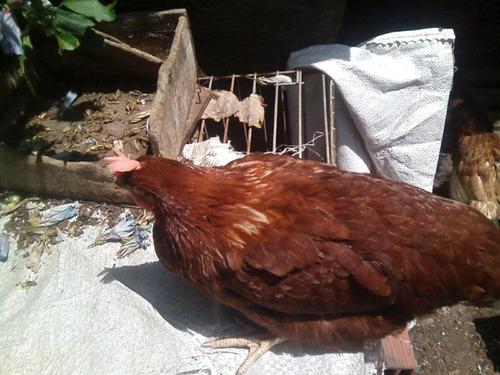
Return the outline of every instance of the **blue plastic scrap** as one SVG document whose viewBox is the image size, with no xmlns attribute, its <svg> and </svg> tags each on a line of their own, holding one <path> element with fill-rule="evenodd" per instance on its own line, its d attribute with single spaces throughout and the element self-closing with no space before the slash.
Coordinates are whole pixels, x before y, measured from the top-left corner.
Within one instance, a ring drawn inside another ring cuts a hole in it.
<svg viewBox="0 0 500 375">
<path fill-rule="evenodd" d="M 5 54 L 23 55 L 24 51 L 23 44 L 21 38 L 21 33 L 19 28 L 10 12 L 6 10 L 2 10 L 0 13 L 0 47 Z"/>
<path fill-rule="evenodd" d="M 74 203 L 69 203 L 71 204 L 66 204 L 48 209 L 42 212 L 42 224 L 45 226 L 51 226 L 63 221 L 73 218 L 79 215 L 78 209 Z"/>
<path fill-rule="evenodd" d="M 7 237 L 3 234 L 0 234 L 0 261 L 3 262 L 7 261 L 9 252 L 9 241 Z"/>
<path fill-rule="evenodd" d="M 61 116 L 69 109 L 76 99 L 77 99 L 78 95 L 76 92 L 69 90 L 66 94 L 62 99 L 59 106 L 59 111 L 58 115 Z"/>
<path fill-rule="evenodd" d="M 120 222 L 113 227 L 106 230 L 103 235 L 102 239 L 106 242 L 122 242 L 125 238 L 134 236 L 134 233 L 138 224 L 137 220 L 130 214 L 127 214 Z"/>
<path fill-rule="evenodd" d="M 108 242 L 120 242 L 122 245 L 117 254 L 118 258 L 122 258 L 129 255 L 139 249 L 146 249 L 151 243 L 150 239 L 149 226 L 142 227 L 137 219 L 130 213 L 127 213 L 123 219 L 116 225 L 108 229 L 98 237 L 90 247 L 101 245 Z"/>
</svg>

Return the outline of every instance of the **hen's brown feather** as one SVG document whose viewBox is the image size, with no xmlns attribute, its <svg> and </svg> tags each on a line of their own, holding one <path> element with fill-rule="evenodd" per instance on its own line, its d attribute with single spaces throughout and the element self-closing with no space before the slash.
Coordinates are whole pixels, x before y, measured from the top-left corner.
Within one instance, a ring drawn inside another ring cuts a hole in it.
<svg viewBox="0 0 500 375">
<path fill-rule="evenodd" d="M 174 161 L 151 157 L 140 158 L 141 169 L 124 176 L 120 182 L 142 192 L 153 202 L 156 219 L 154 234 L 156 253 L 167 268 L 180 274 L 217 300 L 238 309 L 258 324 L 281 337 L 343 347 L 380 337 L 400 327 L 415 316 L 429 312 L 438 307 L 464 301 L 478 302 L 487 299 L 500 297 L 500 231 L 478 212 L 460 203 L 438 197 L 408 185 L 374 176 L 343 172 L 330 165 L 280 156 L 254 155 L 235 161 L 223 168 L 213 169 L 189 167 Z"/>
<path fill-rule="evenodd" d="M 445 133 L 449 133 L 448 138 L 452 140 L 449 145 L 453 154 L 453 169 L 450 182 L 450 194 L 451 198 L 470 205 L 492 220 L 500 220 L 500 135 L 493 132 L 493 124 L 478 104 L 472 92 L 463 79 L 458 75 L 455 79 L 446 121 Z"/>
<path fill-rule="evenodd" d="M 460 138 L 457 151 L 455 157 L 455 165 L 451 181 L 451 185 L 450 194 L 452 198 L 471 205 L 492 220 L 496 220 L 500 218 L 500 136 L 494 133 L 477 133 L 479 134 L 463 135 Z"/>
</svg>

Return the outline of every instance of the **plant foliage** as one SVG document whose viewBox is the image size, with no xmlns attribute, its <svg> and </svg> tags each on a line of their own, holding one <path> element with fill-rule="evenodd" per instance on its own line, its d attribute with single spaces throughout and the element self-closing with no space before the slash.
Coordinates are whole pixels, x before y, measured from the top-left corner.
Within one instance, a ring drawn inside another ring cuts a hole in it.
<svg viewBox="0 0 500 375">
<path fill-rule="evenodd" d="M 103 5 L 99 0 L 63 0 L 58 2 L 46 0 L 33 0 L 29 1 L 17 0 L 9 0 L 5 1 L 0 1 L 0 5 L 4 13 L 12 13 L 21 29 L 21 35 L 20 37 L 24 47 L 32 49 L 34 47 L 32 43 L 30 35 L 36 28 L 48 36 L 54 37 L 57 41 L 60 53 L 66 50 L 71 51 L 79 46 L 81 38 L 89 28 L 94 26 L 96 22 L 108 21 L 113 21 L 116 15 L 113 9 L 115 4 Z"/>
</svg>

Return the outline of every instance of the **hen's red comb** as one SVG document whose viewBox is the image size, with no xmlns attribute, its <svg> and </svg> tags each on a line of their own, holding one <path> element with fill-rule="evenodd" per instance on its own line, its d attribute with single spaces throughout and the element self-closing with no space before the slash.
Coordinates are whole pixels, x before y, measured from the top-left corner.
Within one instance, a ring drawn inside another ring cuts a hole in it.
<svg viewBox="0 0 500 375">
<path fill-rule="evenodd" d="M 118 149 L 114 148 L 113 151 L 118 156 L 112 157 L 105 157 L 103 160 L 111 166 L 113 174 L 128 172 L 135 170 L 141 169 L 141 164 L 136 160 L 131 159 Z"/>
</svg>

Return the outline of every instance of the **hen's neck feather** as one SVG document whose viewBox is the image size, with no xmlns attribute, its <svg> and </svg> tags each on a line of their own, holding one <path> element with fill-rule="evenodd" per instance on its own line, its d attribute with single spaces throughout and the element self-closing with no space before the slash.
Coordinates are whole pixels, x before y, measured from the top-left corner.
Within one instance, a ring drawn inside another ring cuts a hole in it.
<svg viewBox="0 0 500 375">
<path fill-rule="evenodd" d="M 231 239 L 236 242 L 238 238 L 228 226 L 242 213 L 234 208 L 246 193 L 242 181 L 226 170 L 190 166 L 175 162 L 165 164 L 161 170 L 142 168 L 143 176 L 136 175 L 134 182 L 147 192 L 156 195 L 156 200 L 152 208 L 156 218 L 155 231 L 155 249 L 161 261 L 173 271 L 181 274 L 200 285 L 212 283 L 217 274 L 216 267 L 224 264 L 225 259 L 221 249 L 231 245 Z"/>
</svg>

